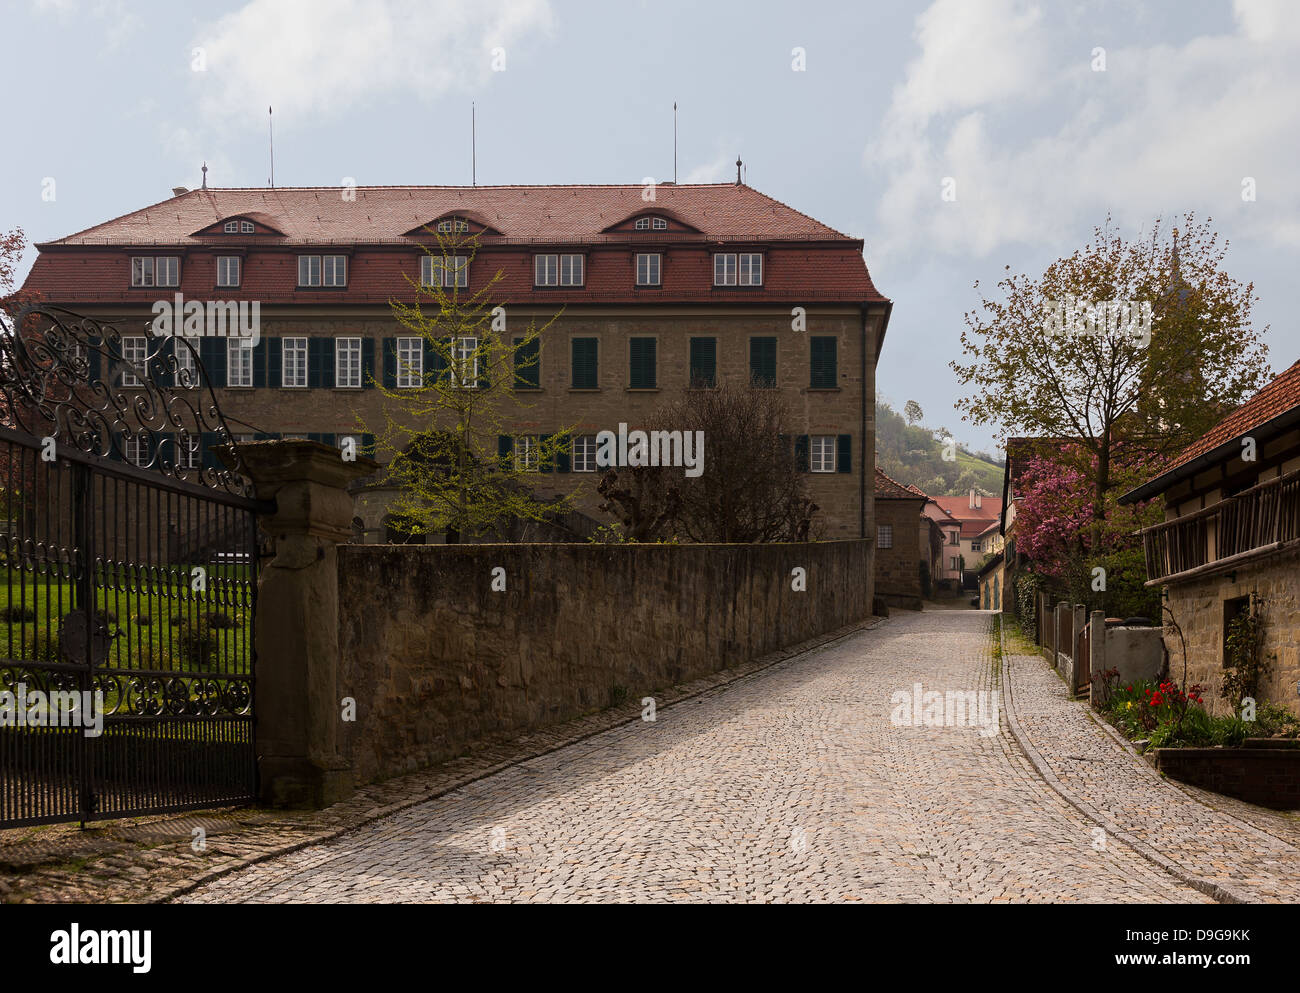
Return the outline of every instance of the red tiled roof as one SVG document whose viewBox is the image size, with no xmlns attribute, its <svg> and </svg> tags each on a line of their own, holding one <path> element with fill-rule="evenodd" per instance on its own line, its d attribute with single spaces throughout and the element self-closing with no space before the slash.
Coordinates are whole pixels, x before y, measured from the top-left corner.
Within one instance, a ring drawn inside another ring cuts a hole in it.
<svg viewBox="0 0 1300 993">
<path fill-rule="evenodd" d="M 924 500 L 926 496 L 914 487 L 904 486 L 893 479 L 876 466 L 874 490 L 877 499 L 913 499 Z"/>
<path fill-rule="evenodd" d="M 1300 362 L 1299 360 L 1254 396 L 1236 409 L 1180 454 L 1162 471 L 1161 476 L 1167 475 L 1201 455 L 1211 451 L 1226 443 L 1242 437 L 1276 417 L 1294 408 L 1300 407 Z"/>
<path fill-rule="evenodd" d="M 292 244 L 401 242 L 406 233 L 448 214 L 463 212 L 481 217 L 509 242 L 626 241 L 626 233 L 601 235 L 606 228 L 636 214 L 661 210 L 700 230 L 701 234 L 637 232 L 640 239 L 697 237 L 706 240 L 857 241 L 744 184 L 677 185 L 656 186 L 654 201 L 643 200 L 641 185 L 581 186 L 454 186 L 356 187 L 354 199 L 344 199 L 341 187 L 197 189 L 46 244 L 63 245 L 197 244 L 192 233 L 232 216 L 260 214 Z"/>
<path fill-rule="evenodd" d="M 127 256 L 134 247 L 184 250 L 177 291 L 194 298 L 210 295 L 216 283 L 215 257 L 223 246 L 249 251 L 238 288 L 222 288 L 222 299 L 304 304 L 383 303 L 409 294 L 408 278 L 418 274 L 419 242 L 408 231 L 430 240 L 421 228 L 446 215 L 464 216 L 501 233 L 483 235 L 468 278 L 471 293 L 499 270 L 503 277 L 495 292 L 502 301 L 554 304 L 679 302 L 755 303 L 754 287 L 714 287 L 711 251 L 721 244 L 752 245 L 767 250 L 761 300 L 769 304 L 887 302 L 873 284 L 862 254 L 863 244 L 743 184 L 678 185 L 659 185 L 654 202 L 642 200 L 642 186 L 359 187 L 348 201 L 340 188 L 214 189 L 192 191 L 37 247 L 41 250 L 24 285 L 54 304 L 149 304 L 155 292 L 130 288 Z M 357 247 L 349 261 L 346 290 L 310 290 L 297 286 L 296 252 L 329 246 Z M 590 246 L 583 286 L 534 288 L 532 252 L 540 246 Z M 662 287 L 635 287 L 628 249 L 635 245 L 666 251 Z M 202 232 L 233 216 L 255 219 L 280 234 L 228 235 Z M 673 218 L 667 231 L 606 230 L 632 216 L 656 212 Z"/>
<path fill-rule="evenodd" d="M 968 495 L 960 496 L 937 496 L 930 498 L 955 519 L 963 522 L 963 533 L 966 533 L 965 521 L 983 521 L 985 526 L 991 521 L 999 518 L 1002 510 L 1002 501 L 1000 497 L 981 496 L 981 507 L 970 508 Z"/>
</svg>

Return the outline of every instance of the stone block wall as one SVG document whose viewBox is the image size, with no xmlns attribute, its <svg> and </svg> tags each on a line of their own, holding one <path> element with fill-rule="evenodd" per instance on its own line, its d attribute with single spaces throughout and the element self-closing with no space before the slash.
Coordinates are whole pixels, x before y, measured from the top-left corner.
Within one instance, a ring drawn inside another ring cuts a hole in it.
<svg viewBox="0 0 1300 993">
<path fill-rule="evenodd" d="M 1223 574 L 1169 586 L 1167 602 L 1187 641 L 1187 682 L 1207 687 L 1203 695 L 1208 710 L 1215 714 L 1226 714 L 1230 705 L 1219 696 L 1222 684 L 1225 602 L 1254 593 L 1260 597 L 1259 609 L 1263 622 L 1265 656 L 1272 659 L 1262 680 L 1258 700 L 1278 703 L 1300 716 L 1300 695 L 1296 692 L 1300 677 L 1300 550 L 1294 550 L 1241 566 L 1235 574 Z M 1168 651 L 1171 677 L 1182 679 L 1182 642 L 1171 627 L 1165 626 L 1165 643 Z"/>
<path fill-rule="evenodd" d="M 357 721 L 343 725 L 340 748 L 358 783 L 399 774 L 461 754 L 468 743 L 485 736 L 557 722 L 670 687 L 773 652 L 870 617 L 873 591 L 871 542 L 837 541 L 803 544 L 743 545 L 508 545 L 348 546 L 338 548 L 340 655 L 337 694 L 357 701 Z M 806 592 L 792 590 L 792 569 L 806 569 Z M 505 592 L 493 591 L 493 577 L 504 577 Z"/>
<path fill-rule="evenodd" d="M 877 547 L 875 567 L 876 591 L 891 606 L 916 610 L 921 609 L 922 603 L 919 566 L 924 556 L 919 544 L 919 531 L 917 524 L 923 500 L 885 499 L 877 496 L 875 500 L 875 522 L 878 535 L 880 525 L 890 525 L 892 529 L 892 548 Z"/>
</svg>

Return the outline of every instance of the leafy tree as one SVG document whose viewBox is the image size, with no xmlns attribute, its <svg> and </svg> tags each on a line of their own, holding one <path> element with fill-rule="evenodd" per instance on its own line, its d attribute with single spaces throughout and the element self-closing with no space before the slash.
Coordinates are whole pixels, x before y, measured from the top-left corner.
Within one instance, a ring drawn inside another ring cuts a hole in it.
<svg viewBox="0 0 1300 993">
<path fill-rule="evenodd" d="M 531 319 L 525 327 L 508 327 L 505 308 L 493 306 L 493 291 L 504 275 L 499 269 L 478 291 L 462 293 L 451 274 L 458 256 L 468 266 L 477 254 L 477 236 L 451 236 L 434 231 L 437 247 L 425 246 L 434 273 L 429 285 L 407 276 L 415 294 L 413 302 L 389 301 L 395 320 L 423 343 L 422 370 L 405 354 L 384 357 L 399 379 L 410 378 L 418 385 L 405 389 L 374 381 L 386 401 L 382 424 L 369 426 L 358 416 L 359 427 L 376 435 L 376 454 L 389 456 L 385 481 L 399 489 L 389 508 L 394 529 L 413 534 L 446 533 L 450 542 L 464 535 L 491 534 L 515 520 L 540 521 L 553 518 L 571 508 L 572 494 L 542 500 L 533 492 L 538 472 L 550 469 L 572 435 L 567 429 L 548 435 L 529 437 L 506 453 L 499 446 L 507 409 L 512 415 L 528 406 L 514 390 L 516 377 L 536 366 L 540 335 L 556 321 L 558 314 L 539 326 Z M 442 286 L 445 265 L 451 286 Z"/>
<path fill-rule="evenodd" d="M 924 416 L 923 410 L 917 402 L 913 400 L 908 400 L 904 406 L 904 415 L 909 425 L 914 425 L 923 420 Z"/>
<path fill-rule="evenodd" d="M 981 308 L 967 314 L 961 339 L 967 362 L 950 363 L 969 393 L 955 404 L 968 422 L 997 425 L 1003 433 L 1073 439 L 1074 467 L 1084 473 L 1094 521 L 1104 520 L 1110 508 L 1108 496 L 1121 474 L 1116 459 L 1159 459 L 1179 451 L 1268 380 L 1267 349 L 1249 320 L 1255 287 L 1232 278 L 1221 268 L 1226 249 L 1207 225 L 1188 214 L 1170 239 L 1157 219 L 1149 239 L 1127 241 L 1107 225 L 1095 229 L 1092 240 L 1081 249 L 1050 264 L 1039 278 L 1009 272 L 999 282 L 1000 299 L 983 298 Z M 1049 318 L 1053 304 L 1071 299 L 1088 302 L 1134 301 L 1130 324 L 1055 328 Z M 1141 304 L 1150 304 L 1149 335 L 1143 333 Z"/>
</svg>

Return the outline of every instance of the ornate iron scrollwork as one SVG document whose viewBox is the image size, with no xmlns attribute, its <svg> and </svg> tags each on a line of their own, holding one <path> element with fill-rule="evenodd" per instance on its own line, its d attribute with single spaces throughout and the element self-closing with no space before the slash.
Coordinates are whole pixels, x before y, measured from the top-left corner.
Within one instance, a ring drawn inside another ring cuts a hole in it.
<svg viewBox="0 0 1300 993">
<path fill-rule="evenodd" d="M 0 417 L 6 425 L 40 438 L 48 437 L 82 452 L 155 469 L 168 476 L 247 497 L 252 496 L 251 484 L 240 470 L 237 448 L 217 400 L 194 338 L 154 335 L 148 321 L 133 334 L 124 334 L 116 322 L 103 322 L 56 307 L 28 306 L 15 317 L 12 330 L 0 318 Z M 196 464 L 190 452 L 207 438 L 214 444 L 231 445 L 237 459 L 233 468 Z M 125 354 L 123 338 L 133 338 L 132 355 Z"/>
</svg>

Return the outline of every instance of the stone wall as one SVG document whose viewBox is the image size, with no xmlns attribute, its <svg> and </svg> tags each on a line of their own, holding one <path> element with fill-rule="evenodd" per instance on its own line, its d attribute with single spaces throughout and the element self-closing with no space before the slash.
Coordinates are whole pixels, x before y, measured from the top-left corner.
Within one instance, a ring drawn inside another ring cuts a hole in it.
<svg viewBox="0 0 1300 993">
<path fill-rule="evenodd" d="M 1269 747 L 1274 743 L 1269 739 L 1252 739 L 1247 742 L 1248 747 L 1228 748 L 1168 748 L 1155 750 L 1157 769 L 1170 777 L 1184 783 L 1260 805 L 1281 810 L 1300 810 L 1300 749 Z"/>
<path fill-rule="evenodd" d="M 1271 657 L 1269 669 L 1261 681 L 1258 700 L 1279 703 L 1300 716 L 1300 695 L 1296 694 L 1300 676 L 1300 549 L 1242 565 L 1234 574 L 1221 574 L 1170 586 L 1168 602 L 1187 644 L 1187 682 L 1207 687 L 1203 695 L 1208 709 L 1214 714 L 1227 714 L 1229 704 L 1219 696 L 1223 674 L 1225 602 L 1255 593 L 1260 597 L 1259 608 L 1263 623 L 1265 657 Z M 1165 637 L 1172 677 L 1182 679 L 1182 647 L 1177 634 L 1166 626 Z"/>
<path fill-rule="evenodd" d="M 885 598 L 890 606 L 919 610 L 922 605 L 919 567 L 924 555 L 919 543 L 920 534 L 917 523 L 924 500 L 888 499 L 876 496 L 874 505 L 877 535 L 881 524 L 892 527 L 892 548 L 877 547 L 875 566 L 876 594 Z"/>
<path fill-rule="evenodd" d="M 873 549 L 868 541 L 774 545 L 516 545 L 348 546 L 338 548 L 339 614 L 339 698 L 355 698 L 357 721 L 344 724 L 340 749 L 359 783 L 398 774 L 461 754 L 474 739 L 564 720 L 691 680 L 835 630 L 871 615 Z M 806 592 L 792 591 L 792 569 L 806 569 Z M 494 569 L 504 570 L 505 592 L 493 591 Z"/>
</svg>

